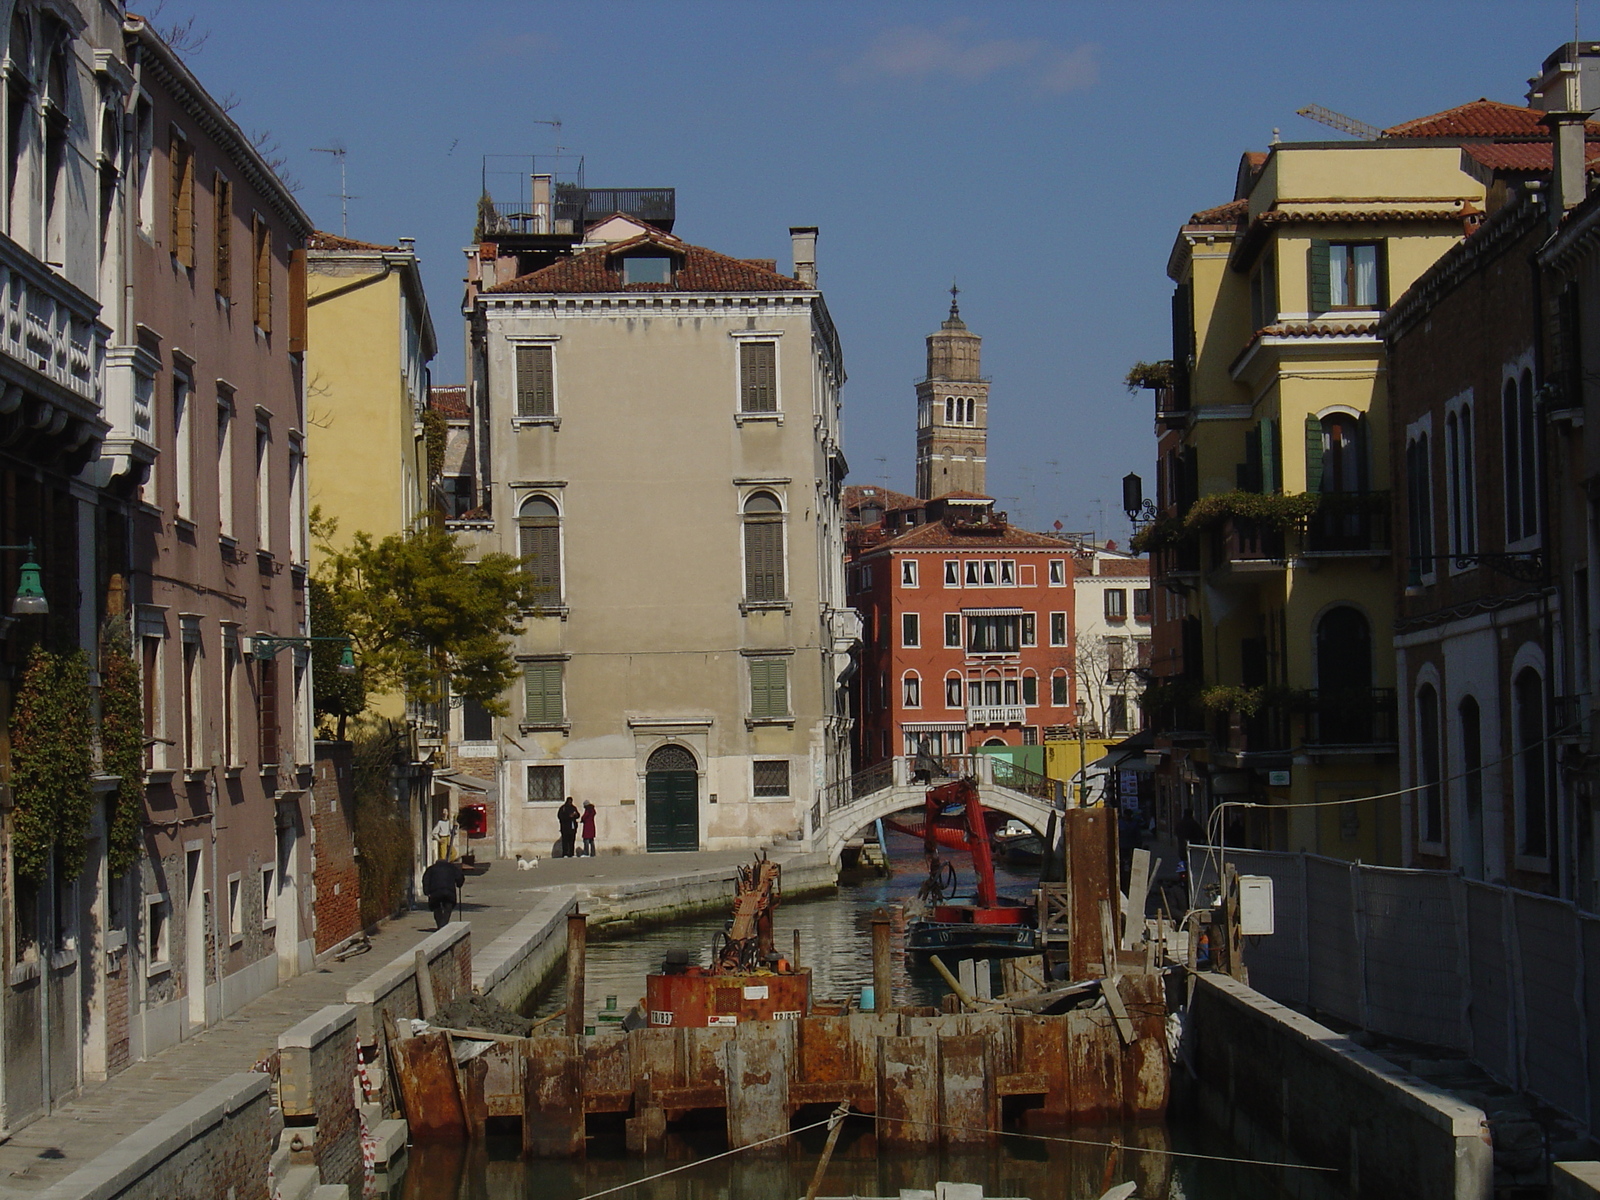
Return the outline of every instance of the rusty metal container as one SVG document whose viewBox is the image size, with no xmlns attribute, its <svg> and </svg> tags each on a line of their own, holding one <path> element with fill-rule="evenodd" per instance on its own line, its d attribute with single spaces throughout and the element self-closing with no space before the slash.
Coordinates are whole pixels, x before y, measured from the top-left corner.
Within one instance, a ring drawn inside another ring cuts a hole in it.
<svg viewBox="0 0 1600 1200">
<path fill-rule="evenodd" d="M 808 969 L 786 974 L 649 974 L 646 989 L 649 1026 L 659 1027 L 699 1028 L 736 1025 L 753 1020 L 798 1020 L 809 1014 L 811 974 Z"/>
</svg>

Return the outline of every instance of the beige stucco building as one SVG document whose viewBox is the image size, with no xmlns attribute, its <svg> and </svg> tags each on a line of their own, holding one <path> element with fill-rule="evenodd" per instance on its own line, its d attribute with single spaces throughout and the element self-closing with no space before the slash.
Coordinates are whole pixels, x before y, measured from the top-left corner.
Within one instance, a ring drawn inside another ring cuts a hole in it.
<svg viewBox="0 0 1600 1200">
<path fill-rule="evenodd" d="M 564 796 L 597 805 L 599 848 L 624 851 L 740 847 L 813 830 L 822 787 L 847 773 L 847 723 L 840 685 L 858 624 L 843 599 L 840 492 L 846 467 L 839 446 L 839 390 L 844 374 L 837 338 L 814 277 L 815 230 L 794 229 L 795 277 L 778 274 L 773 260 L 740 260 L 685 243 L 655 224 L 617 214 L 590 227 L 574 252 L 511 280 L 493 272 L 516 259 L 478 260 L 470 311 L 472 404 L 482 419 L 485 517 L 449 523 L 478 537 L 483 548 L 523 555 L 545 590 L 515 645 L 524 676 L 490 747 L 501 770 L 501 852 L 548 853 L 558 833 L 555 811 Z"/>
</svg>

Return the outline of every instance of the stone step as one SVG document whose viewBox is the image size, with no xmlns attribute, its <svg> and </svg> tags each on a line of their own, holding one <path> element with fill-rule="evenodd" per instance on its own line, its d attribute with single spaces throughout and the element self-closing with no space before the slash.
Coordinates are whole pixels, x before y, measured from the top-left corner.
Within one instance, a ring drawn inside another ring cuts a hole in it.
<svg viewBox="0 0 1600 1200">
<path fill-rule="evenodd" d="M 314 1200 L 316 1191 L 320 1188 L 320 1174 L 315 1166 L 304 1165 L 291 1167 L 281 1176 L 274 1176 L 278 1183 L 274 1200 Z"/>
<path fill-rule="evenodd" d="M 373 1130 L 375 1141 L 375 1164 L 380 1170 L 402 1156 L 406 1148 L 408 1136 L 408 1123 L 401 1119 L 387 1119 L 378 1123 Z"/>
<path fill-rule="evenodd" d="M 350 1200 L 348 1186 L 344 1184 L 324 1184 L 316 1187 L 312 1194 L 312 1200 Z"/>
</svg>

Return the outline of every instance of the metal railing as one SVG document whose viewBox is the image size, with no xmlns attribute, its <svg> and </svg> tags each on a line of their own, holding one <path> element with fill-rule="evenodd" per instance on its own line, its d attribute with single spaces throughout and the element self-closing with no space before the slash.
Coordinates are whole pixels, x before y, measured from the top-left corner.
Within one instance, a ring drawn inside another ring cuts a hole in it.
<svg viewBox="0 0 1600 1200">
<path fill-rule="evenodd" d="M 1229 517 L 1214 530 L 1212 545 L 1214 563 L 1233 562 L 1261 562 L 1282 563 L 1286 561 L 1283 532 L 1259 521 L 1240 517 Z"/>
<path fill-rule="evenodd" d="M 1357 746 L 1390 745 L 1397 743 L 1396 692 L 1391 688 L 1314 690 L 1307 693 L 1306 706 L 1307 717 L 1304 744 L 1308 746 Z"/>
<path fill-rule="evenodd" d="M 1058 799 L 1058 781 L 999 756 L 988 756 L 991 760 L 992 777 L 994 785 L 1046 800 Z"/>
<path fill-rule="evenodd" d="M 1306 553 L 1376 553 L 1390 549 L 1390 493 L 1386 491 L 1355 493 L 1323 493 L 1317 511 L 1307 519 L 1304 549 Z"/>
</svg>

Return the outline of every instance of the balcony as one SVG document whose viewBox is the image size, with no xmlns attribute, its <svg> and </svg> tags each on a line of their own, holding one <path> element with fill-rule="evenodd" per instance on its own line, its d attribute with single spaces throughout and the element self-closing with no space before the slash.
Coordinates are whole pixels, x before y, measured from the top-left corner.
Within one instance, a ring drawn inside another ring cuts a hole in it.
<svg viewBox="0 0 1600 1200">
<path fill-rule="evenodd" d="M 980 705 L 967 708 L 967 723 L 969 727 L 984 726 L 1023 725 L 1026 718 L 1025 708 L 1020 705 Z"/>
<path fill-rule="evenodd" d="M 1225 567 L 1232 574 L 1280 571 L 1286 564 L 1285 539 L 1282 531 L 1260 520 L 1230 515 L 1212 530 L 1212 561 L 1217 568 Z"/>
<path fill-rule="evenodd" d="M 1386 491 L 1357 493 L 1323 493 L 1317 509 L 1307 520 L 1303 553 L 1308 557 L 1366 556 L 1387 555 L 1390 550 L 1390 516 L 1391 494 Z"/>
<path fill-rule="evenodd" d="M 670 232 L 675 219 L 675 188 L 586 188 L 563 182 L 556 182 L 551 198 L 492 202 L 482 216 L 485 236 L 526 235 L 581 235 L 587 223 L 601 220 L 619 211 Z"/>
<path fill-rule="evenodd" d="M 1388 752 L 1397 748 L 1396 693 L 1391 687 L 1370 689 L 1312 690 L 1305 695 L 1306 729 L 1303 743 L 1305 750 L 1318 752 L 1339 751 Z"/>
<path fill-rule="evenodd" d="M 1592 702 L 1589 693 L 1555 696 L 1552 712 L 1551 725 L 1552 736 L 1558 741 L 1576 743 L 1587 742 L 1591 723 Z"/>
</svg>

